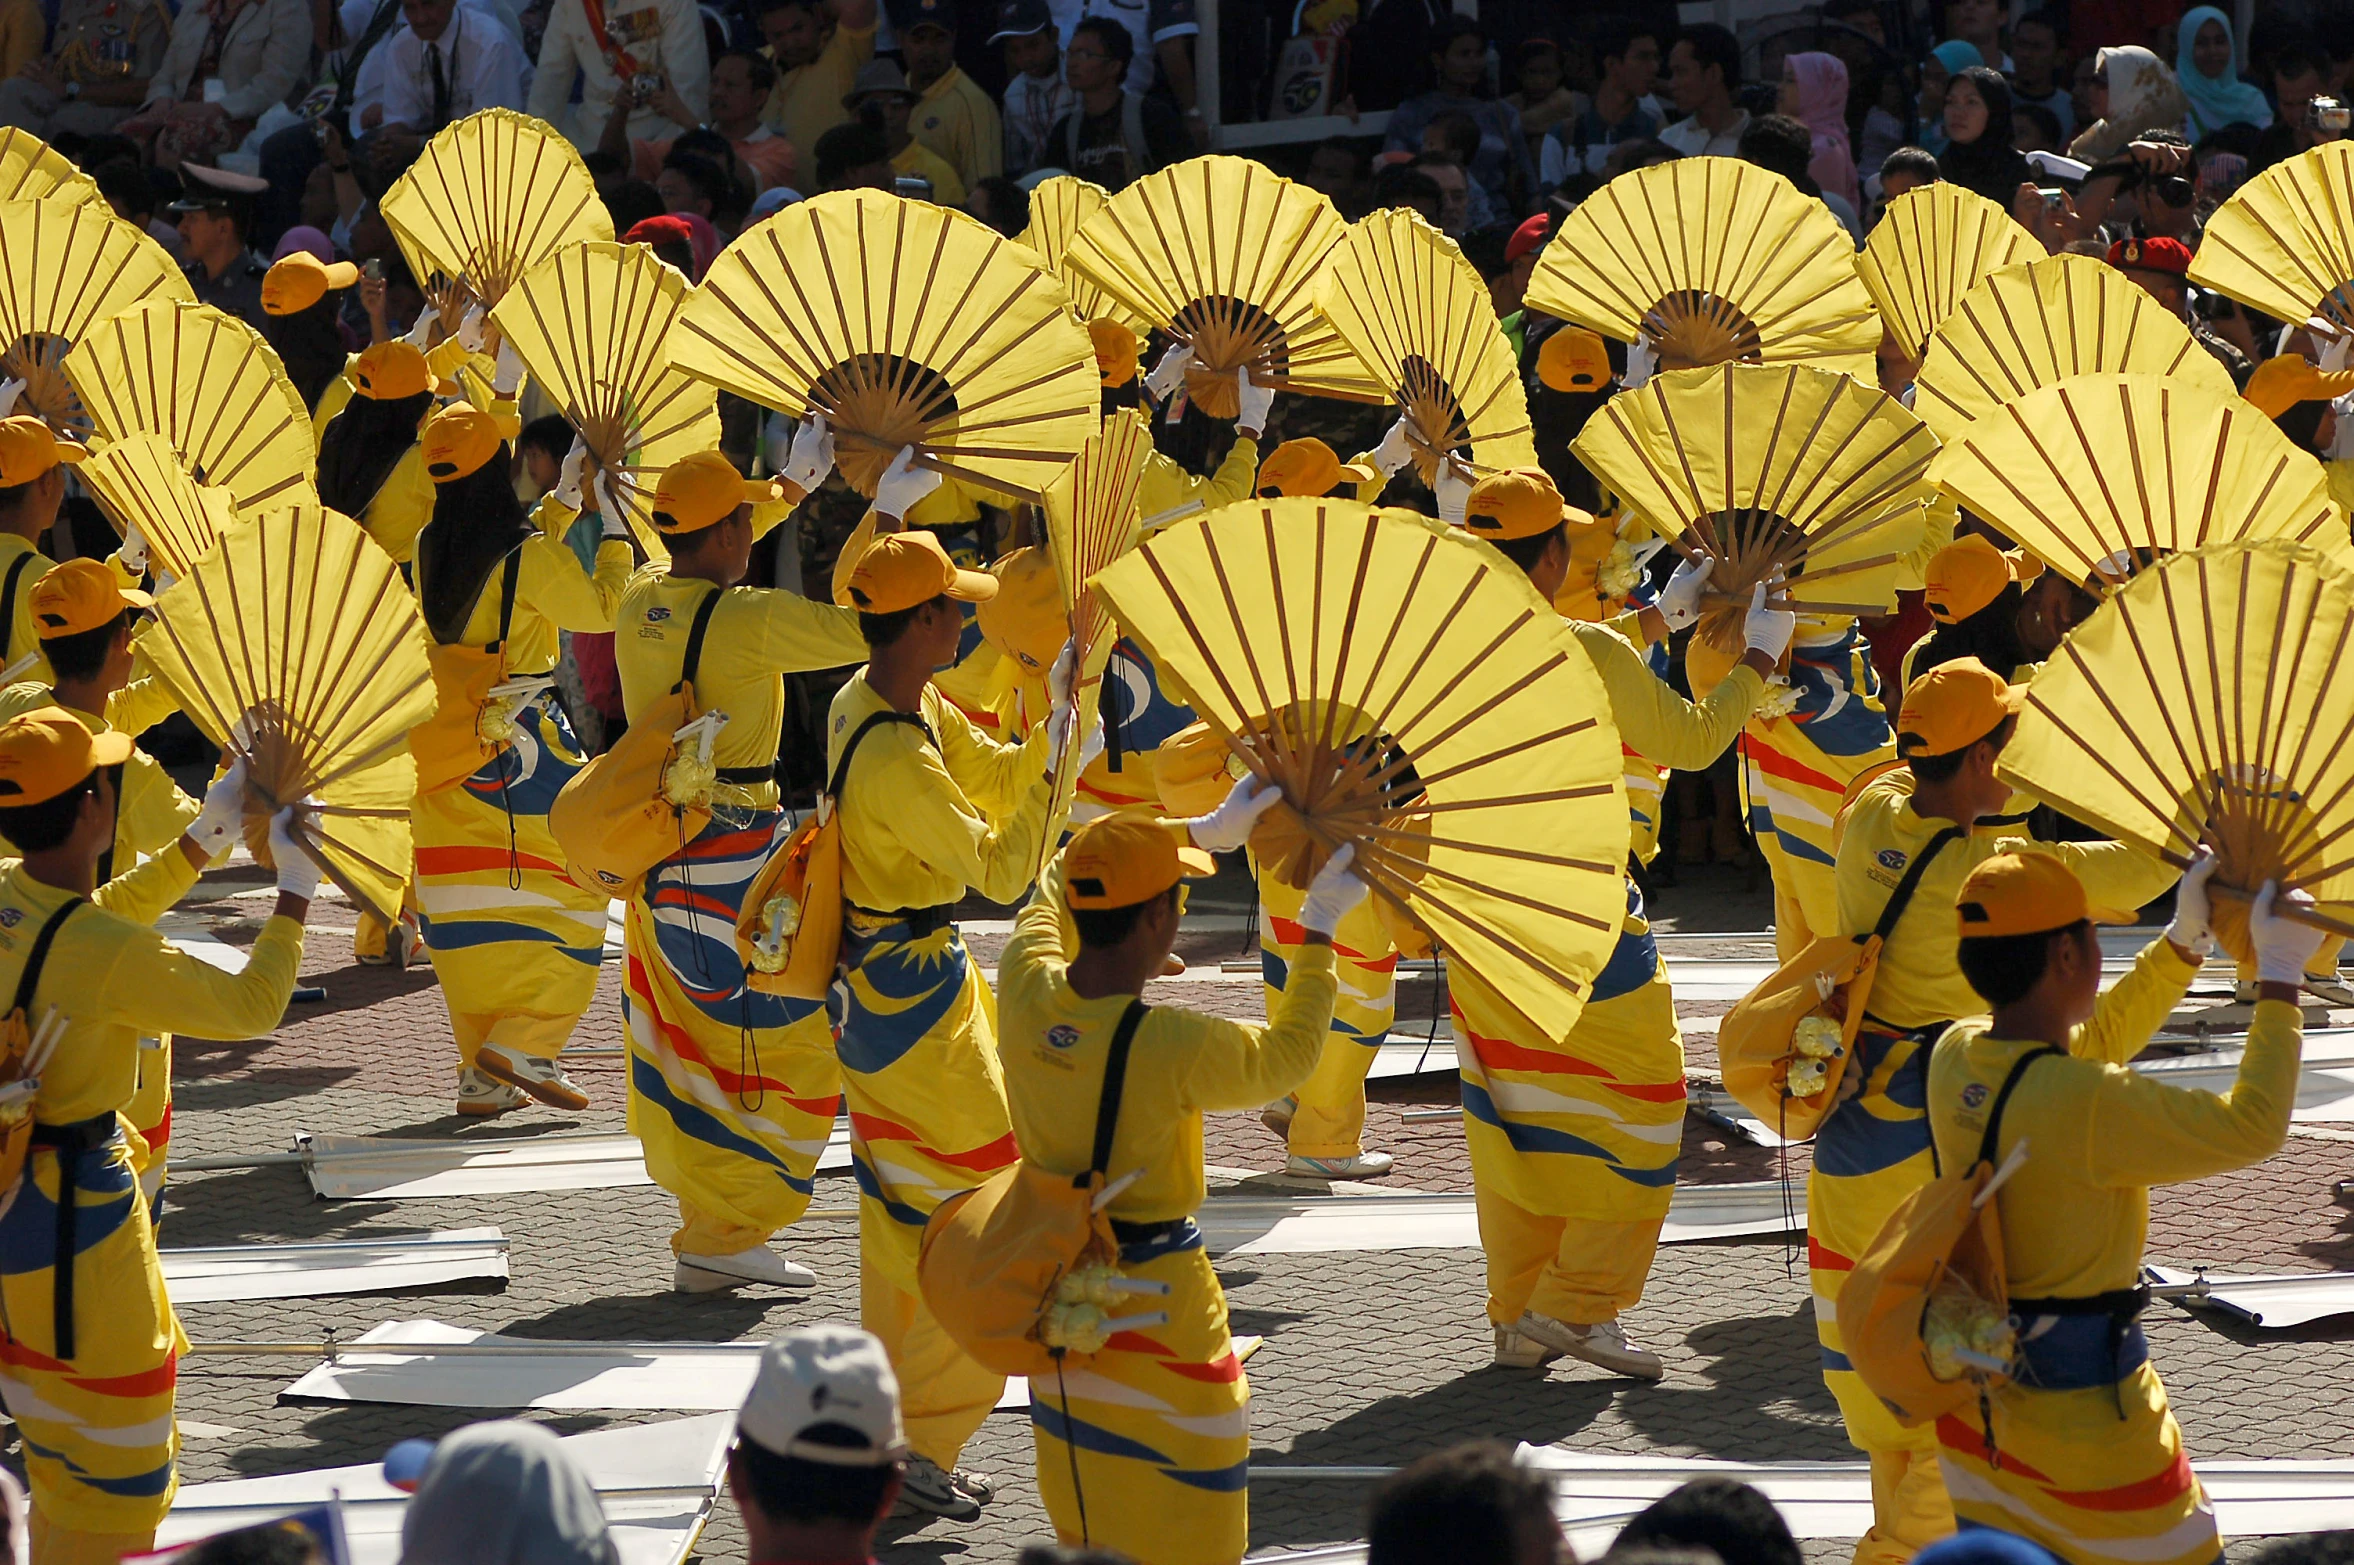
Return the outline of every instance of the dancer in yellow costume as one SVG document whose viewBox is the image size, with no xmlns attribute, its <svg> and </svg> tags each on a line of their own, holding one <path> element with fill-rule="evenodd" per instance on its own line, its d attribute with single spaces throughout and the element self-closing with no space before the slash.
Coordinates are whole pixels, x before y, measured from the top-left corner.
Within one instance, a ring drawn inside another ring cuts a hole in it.
<svg viewBox="0 0 2354 1565">
<path fill-rule="evenodd" d="M 784 722 L 784 675 L 844 665 L 863 652 L 854 615 L 793 592 L 742 586 L 753 543 L 823 480 L 832 467 L 831 436 L 814 419 L 797 432 L 783 479 L 747 483 L 718 451 L 687 456 L 664 471 L 651 512 L 671 559 L 646 565 L 629 581 L 616 618 L 615 653 L 625 707 L 633 721 L 690 675 L 699 711 L 725 715 L 711 753 L 718 774 L 709 826 L 651 873 L 627 903 L 623 1005 L 629 1053 L 629 1127 L 644 1145 L 649 1173 L 680 1205 L 674 1285 L 682 1291 L 713 1291 L 751 1282 L 808 1287 L 815 1276 L 776 1253 L 767 1241 L 805 1212 L 840 1100 L 840 1078 L 823 1004 L 749 991 L 733 937 L 743 897 L 789 828 L 773 775 Z"/>
<path fill-rule="evenodd" d="M 501 416 L 458 402 L 431 417 L 417 450 L 436 493 L 434 516 L 416 536 L 411 570 L 428 634 L 434 645 L 496 660 L 482 689 L 444 683 L 433 729 L 470 756 L 482 745 L 496 746 L 468 775 L 425 781 L 411 808 L 423 935 L 447 1006 L 457 1051 L 458 1114 L 496 1114 L 532 1099 L 571 1111 L 587 1107 L 589 1096 L 563 1071 L 559 1056 L 594 995 L 602 957 L 608 895 L 574 880 L 546 819 L 557 794 L 585 763 L 553 688 L 560 632 L 608 630 L 632 564 L 623 518 L 606 517 L 592 576 L 562 536 L 580 518 L 579 454 L 535 524 L 523 514 L 509 481 L 512 404 L 500 403 Z"/>
<path fill-rule="evenodd" d="M 837 1040 L 861 1202 L 861 1323 L 886 1344 L 904 1389 L 911 1456 L 904 1503 L 937 1514 L 969 1519 L 993 1490 L 985 1478 L 956 1471 L 956 1457 L 999 1398 L 1003 1380 L 970 1359 L 934 1320 L 919 1294 L 915 1267 L 924 1226 L 937 1205 L 1015 1161 L 999 1065 L 994 1001 L 953 922 L 954 904 L 969 892 L 1003 903 L 1019 897 L 1037 871 L 1050 823 L 1052 735 L 1070 719 L 1071 655 L 1056 657 L 1050 716 L 1018 747 L 988 740 L 938 693 L 929 675 L 954 653 L 964 605 L 993 595 L 996 578 L 956 568 L 928 532 L 885 532 L 861 553 L 843 585 L 869 649 L 866 667 L 839 691 L 829 711 L 827 772 L 845 783 L 840 799 L 847 1011 Z M 876 492 L 878 517 L 896 518 L 931 475 L 907 468 L 903 454 Z"/>
<path fill-rule="evenodd" d="M 1838 1325 L 1838 1303 L 1848 1273 L 1898 1205 L 1933 1176 L 1924 1086 L 1932 1046 L 1953 1020 L 1982 1009 L 1958 965 L 1950 908 L 1964 876 L 2022 836 L 2015 793 L 1993 772 L 2025 691 L 1965 657 L 1918 675 L 1900 708 L 1897 744 L 1907 763 L 1866 784 L 1844 814 L 1837 849 L 1838 929 L 1859 934 L 1877 927 L 1899 882 L 1924 854 L 1933 854 L 1884 944 L 1855 1051 L 1841 1081 L 1842 1100 L 1817 1131 L 1807 1199 L 1809 1265 L 1824 1378 L 1840 1405 L 1849 1439 L 1870 1457 L 1876 1522 L 1855 1550 L 1856 1565 L 1894 1565 L 1953 1528 L 1952 1509 L 1937 1475 L 1933 1431 L 1899 1426 L 1849 1367 Z M 2035 845 L 2079 876 L 2104 901 L 2133 908 L 2159 895 L 2175 875 L 2165 864 L 2122 843 L 2087 842 Z"/>
<path fill-rule="evenodd" d="M 1448 980 L 1482 1243 L 1486 1255 L 1496 1362 L 1533 1368 L 1565 1353 L 1625 1375 L 1657 1380 L 1665 1371 L 1660 1357 L 1629 1340 L 1617 1318 L 1640 1300 L 1672 1192 L 1686 1099 L 1681 1042 L 1664 963 L 1651 936 L 1640 892 L 1629 878 L 1624 931 L 1568 1037 L 1546 1039 L 1475 974 L 1454 963 Z M 1760 588 L 1745 621 L 1746 651 L 1706 701 L 1696 708 L 1655 677 L 1629 640 L 1607 627 L 1567 622 L 1602 678 L 1623 741 L 1657 762 L 1684 769 L 1706 766 L 1734 739 L 1795 626 L 1791 615 L 1765 608 Z M 1566 506 L 1548 475 L 1532 469 L 1493 475 L 1471 489 L 1463 526 L 1524 572 L 1548 603 L 1559 594 L 1571 564 L 1571 532 L 1596 525 L 1588 514 Z M 1686 568 L 1663 595 L 1659 621 L 1672 630 L 1696 620 L 1706 568 Z"/>
<path fill-rule="evenodd" d="M 32 588 L 55 564 L 39 548 L 59 514 L 66 491 L 64 466 L 80 462 L 86 453 L 77 443 L 57 440 L 41 418 L 21 415 L 0 419 L 0 672 L 7 674 L 0 684 L 30 680 L 47 684 L 52 674 L 43 656 L 28 597 Z"/>
<path fill-rule="evenodd" d="M 0 1393 L 21 1434 L 32 1495 L 31 1542 L 35 1565 L 110 1565 L 123 1554 L 147 1549 L 176 1492 L 177 1435 L 173 1417 L 177 1359 L 188 1347 L 170 1305 L 122 1111 L 134 1095 L 141 1037 L 165 1031 L 225 1040 L 261 1036 L 280 1020 L 300 963 L 303 923 L 319 874 L 287 832 L 288 811 L 270 826 L 278 868 L 278 899 L 240 974 L 229 974 L 178 951 L 150 927 L 240 829 L 246 786 L 239 766 L 209 789 L 202 814 L 177 844 L 101 888 L 96 869 L 116 841 L 115 768 L 128 764 L 133 742 L 120 732 L 96 734 L 76 715 L 48 706 L 0 723 L 0 837 L 24 856 L 0 873 L 0 992 L 32 1028 L 61 1027 L 31 1102 L 33 1148 L 0 1229 Z"/>
<path fill-rule="evenodd" d="M 1342 850 L 1317 875 L 1300 913 L 1306 933 L 1291 985 L 1266 1028 L 1142 1002 L 1138 995 L 1172 951 L 1184 902 L 1180 878 L 1215 873 L 1208 851 L 1237 847 L 1280 790 L 1245 781 L 1208 817 L 1166 823 L 1142 813 L 1107 816 L 1077 831 L 1017 920 L 1000 968 L 1005 1086 L 1022 1158 L 1054 1175 L 1083 1176 L 1095 1158 L 1098 1111 L 1116 1055 L 1120 1077 L 1106 1177 L 1120 1187 L 1107 1206 L 1124 1277 L 1167 1284 L 1166 1300 L 1135 1299 L 1133 1311 L 1166 1311 L 1166 1325 L 1118 1331 L 1085 1366 L 1039 1382 L 1030 1404 L 1038 1484 L 1059 1538 L 1169 1565 L 1229 1565 L 1248 1548 L 1249 1388 L 1229 1335 L 1226 1302 L 1194 1216 L 1204 1200 L 1202 1114 L 1261 1103 L 1307 1073 L 1322 1050 L 1334 994 L 1332 933 L 1366 894 Z"/>
<path fill-rule="evenodd" d="M 1998 1167 L 2020 1147 L 2030 1152 L 1996 1194 L 2011 1315 L 2018 1325 L 2020 1367 L 1991 1398 L 1984 1423 L 1973 1409 L 1934 1424 L 1939 1462 L 1961 1525 L 2018 1534 L 2079 1565 L 2208 1565 L 2222 1556 L 2217 1526 L 2138 1322 L 2150 1186 L 2187 1182 L 2259 1162 L 2284 1145 L 2296 1096 L 2301 1054 L 2300 977 L 2321 932 L 2293 918 L 2302 896 L 2262 887 L 2247 921 L 2262 987 L 2235 1082 L 2223 1094 L 2168 1085 L 2126 1067 L 2188 990 L 2207 945 L 2209 855 L 2202 850 L 2184 876 L 2172 925 L 2108 995 L 2100 995 L 2101 953 L 2091 922 L 2131 916 L 2103 913 L 2062 863 L 2045 855 L 1998 855 L 1978 866 L 1958 889 L 1958 963 L 1992 1015 L 1957 1023 L 1937 1045 L 1927 1073 L 1928 1114 L 1943 1167 L 1964 1167 L 1984 1145 L 1992 1102 L 2016 1079 L 1990 1150 Z"/>
<path fill-rule="evenodd" d="M 105 717 L 110 698 L 127 685 L 134 661 L 130 637 L 138 616 L 154 602 L 146 592 L 123 587 L 113 571 L 93 560 L 67 560 L 38 581 L 27 597 L 56 683 L 25 682 L 0 693 L 0 722 L 45 706 L 66 709 L 97 736 L 112 731 Z M 100 857 L 97 873 L 102 884 L 171 846 L 199 815 L 200 805 L 183 793 L 153 757 L 134 748 L 116 775 L 117 814 L 114 841 Z M 171 1123 L 171 1036 L 167 1033 L 141 1039 L 136 1090 L 122 1113 L 134 1135 L 131 1146 L 142 1193 L 154 1221 L 160 1223 Z"/>
</svg>

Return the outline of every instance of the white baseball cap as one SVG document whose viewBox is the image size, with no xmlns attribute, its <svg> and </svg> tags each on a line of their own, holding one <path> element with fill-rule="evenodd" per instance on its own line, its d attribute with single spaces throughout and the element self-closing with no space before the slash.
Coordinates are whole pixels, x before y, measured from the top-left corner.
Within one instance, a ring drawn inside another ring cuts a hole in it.
<svg viewBox="0 0 2354 1565">
<path fill-rule="evenodd" d="M 897 1382 L 882 1343 L 870 1333 L 843 1325 L 822 1324 L 796 1329 L 769 1343 L 762 1353 L 754 1384 L 739 1415 L 739 1434 L 770 1453 L 839 1466 L 878 1466 L 898 1461 L 907 1454 Z"/>
</svg>

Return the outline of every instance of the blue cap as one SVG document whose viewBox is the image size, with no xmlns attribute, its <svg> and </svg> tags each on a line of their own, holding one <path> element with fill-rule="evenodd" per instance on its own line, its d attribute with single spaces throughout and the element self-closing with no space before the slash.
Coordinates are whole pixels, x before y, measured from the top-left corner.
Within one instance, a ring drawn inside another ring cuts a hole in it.
<svg viewBox="0 0 2354 1565">
<path fill-rule="evenodd" d="M 399 1442 L 387 1451 L 382 1464 L 382 1475 L 387 1485 L 406 1493 L 415 1493 L 436 1447 L 436 1441 L 420 1438 L 411 1438 Z"/>
</svg>

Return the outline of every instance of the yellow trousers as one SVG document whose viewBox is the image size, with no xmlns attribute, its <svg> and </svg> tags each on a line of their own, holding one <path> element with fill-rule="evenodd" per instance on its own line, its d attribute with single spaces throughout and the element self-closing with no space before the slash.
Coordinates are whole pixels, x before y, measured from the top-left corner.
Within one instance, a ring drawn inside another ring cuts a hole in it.
<svg viewBox="0 0 2354 1565">
<path fill-rule="evenodd" d="M 28 1532 L 32 1565 L 116 1565 L 123 1556 L 148 1552 L 153 1548 L 155 1529 L 132 1533 L 81 1531 L 54 1526 L 37 1501 L 30 1511 Z"/>
<path fill-rule="evenodd" d="M 1353 1158 L 1361 1154 L 1365 1111 L 1365 1080 L 1394 1018 L 1397 954 L 1368 898 L 1344 917 L 1333 939 L 1338 990 L 1329 1035 L 1314 1073 L 1294 1091 L 1288 1150 L 1292 1156 L 1331 1159 Z M 1296 920 L 1305 894 L 1271 877 L 1261 883 L 1260 941 L 1267 1013 L 1273 1016 L 1305 933 Z"/>
<path fill-rule="evenodd" d="M 1774 893 L 1774 934 L 1778 962 L 1788 962 L 1821 933 L 1837 928 L 1837 909 L 1834 870 L 1788 853 L 1770 832 L 1757 839 L 1769 867 Z"/>
<path fill-rule="evenodd" d="M 1937 1441 L 1933 1427 L 1900 1431 L 1904 1445 L 1868 1448 L 1874 1525 L 1857 1543 L 1853 1556 L 1854 1565 L 1900 1565 L 1929 1544 L 1949 1535 L 1956 1529 L 1955 1509 L 1939 1469 Z"/>
<path fill-rule="evenodd" d="M 1544 1216 L 1514 1204 L 1488 1185 L 1475 1183 L 1476 1213 L 1486 1260 L 1490 1321 L 1508 1326 L 1528 1310 L 1580 1326 L 1615 1319 L 1641 1300 L 1665 1215 L 1626 1221 Z"/>
<path fill-rule="evenodd" d="M 950 1472 L 963 1449 L 1003 1395 L 1005 1380 L 973 1360 L 938 1323 L 917 1292 L 901 1290 L 884 1279 L 881 1268 L 866 1259 L 874 1226 L 861 1221 L 861 1326 L 881 1340 L 901 1386 L 903 1422 L 911 1451 Z"/>
</svg>

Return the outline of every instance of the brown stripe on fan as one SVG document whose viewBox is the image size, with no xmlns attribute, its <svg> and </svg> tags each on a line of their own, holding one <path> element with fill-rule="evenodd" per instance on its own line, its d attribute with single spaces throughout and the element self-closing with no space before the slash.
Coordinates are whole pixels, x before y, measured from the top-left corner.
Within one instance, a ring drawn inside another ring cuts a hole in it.
<svg viewBox="0 0 2354 1565">
<path fill-rule="evenodd" d="M 73 345 L 67 338 L 47 333 L 29 333 L 14 340 L 0 354 L 0 377 L 25 381 L 17 409 L 41 417 L 54 430 L 87 442 L 93 427 L 92 420 L 62 369 L 63 358 Z"/>
</svg>

